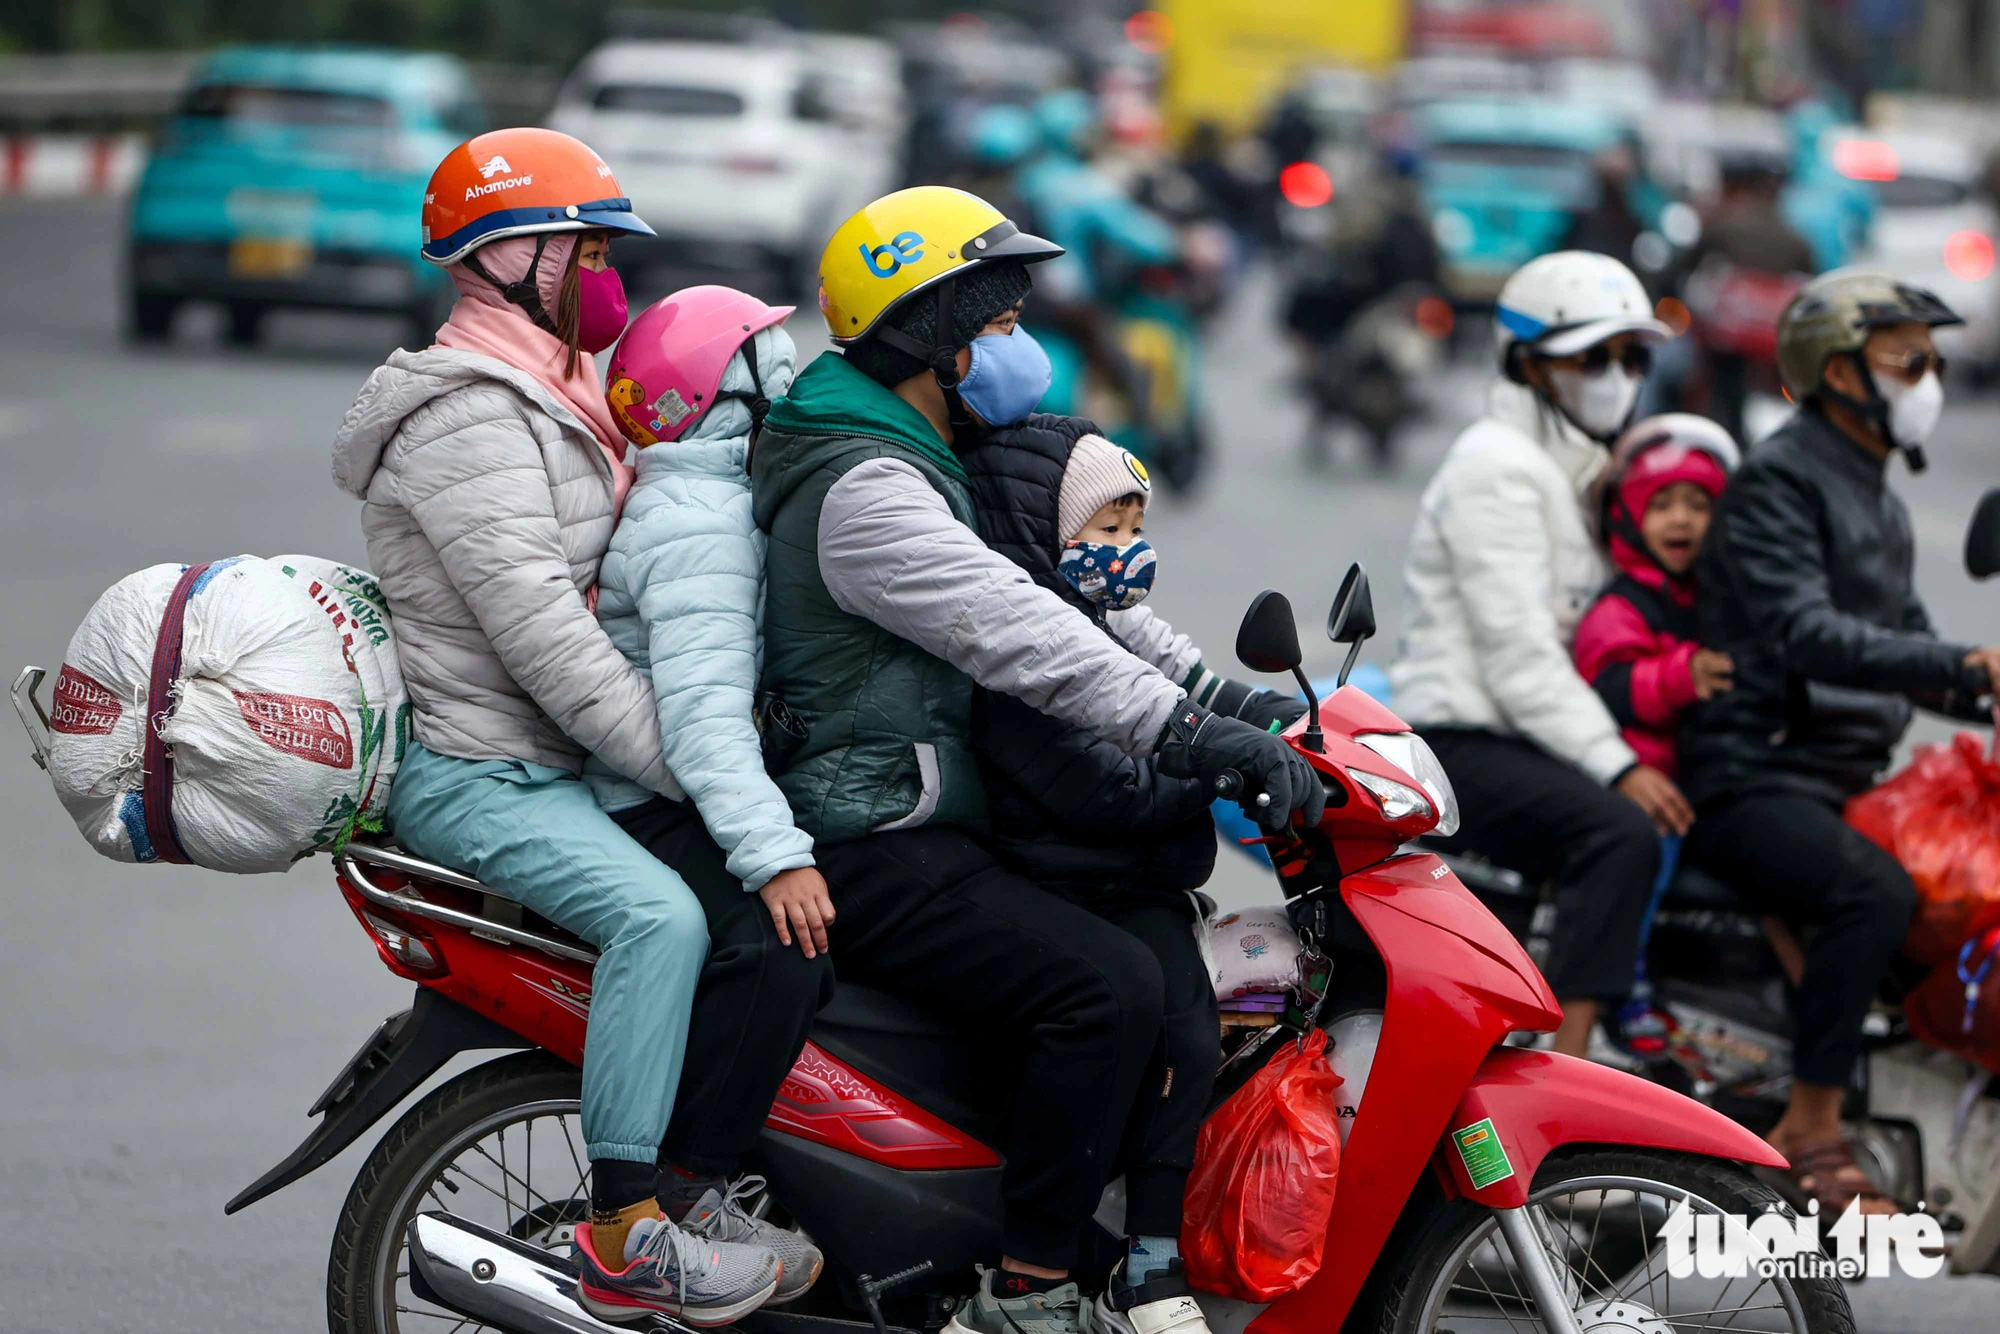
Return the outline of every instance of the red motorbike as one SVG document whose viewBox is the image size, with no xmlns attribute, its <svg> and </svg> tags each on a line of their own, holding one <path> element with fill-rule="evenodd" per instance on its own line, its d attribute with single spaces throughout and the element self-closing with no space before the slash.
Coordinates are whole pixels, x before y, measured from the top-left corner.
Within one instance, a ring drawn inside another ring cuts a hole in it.
<svg viewBox="0 0 2000 1334">
<path fill-rule="evenodd" d="M 1557 1334 L 1659 1334 L 1701 1328 L 1847 1334 L 1853 1317 L 1834 1277 L 1685 1277 L 1668 1273 L 1669 1214 L 1756 1215 L 1781 1204 L 1748 1168 L 1784 1164 L 1760 1139 L 1698 1103 L 1621 1072 L 1507 1043 L 1557 1026 L 1558 1004 L 1527 954 L 1438 858 L 1404 846 L 1458 819 L 1454 795 L 1433 754 L 1402 720 L 1344 681 L 1375 623 L 1365 575 L 1356 565 L 1343 585 L 1328 634 L 1350 647 L 1338 690 L 1285 734 L 1319 773 L 1329 796 L 1323 820 L 1268 842 L 1305 957 L 1286 1012 L 1264 1027 L 1229 1027 L 1217 1106 L 1289 1042 L 1326 1028 L 1347 1132 L 1321 1269 L 1306 1284 L 1263 1307 L 1202 1295 L 1215 1334 L 1466 1334 L 1537 1329 Z M 332 1334 L 488 1328 L 520 1334 L 612 1330 L 577 1305 L 568 1240 L 587 1212 L 588 1182 L 578 1129 L 579 1071 L 592 988 L 592 951 L 478 881 L 379 844 L 353 842 L 335 859 L 340 889 L 389 970 L 418 984 L 413 1007 L 384 1021 L 310 1108 L 320 1123 L 293 1153 L 226 1204 L 232 1214 L 324 1165 L 463 1051 L 510 1050 L 443 1083 L 408 1108 L 367 1157 L 340 1213 L 327 1276 Z M 777 1098 L 761 1139 L 762 1209 L 808 1230 L 827 1254 L 828 1275 L 798 1304 L 759 1311 L 740 1323 L 756 1334 L 934 1334 L 998 1252 L 1002 1126 L 1014 1080 L 992 1049 L 885 994 L 842 983 Z M 1279 593 L 1262 593 L 1245 617 L 1236 649 L 1251 669 L 1304 676 L 1292 609 Z M 1099 1213 L 1105 1253 L 1079 1273 L 1086 1285 L 1109 1274 L 1123 1194 L 1114 1182 Z M 692 1333 L 664 1318 L 647 1327 Z"/>
</svg>

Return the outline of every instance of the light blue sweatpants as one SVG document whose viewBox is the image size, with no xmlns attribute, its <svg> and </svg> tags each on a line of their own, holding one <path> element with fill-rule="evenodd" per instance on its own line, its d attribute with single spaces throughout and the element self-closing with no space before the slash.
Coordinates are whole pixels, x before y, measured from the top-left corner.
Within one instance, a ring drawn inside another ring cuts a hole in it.
<svg viewBox="0 0 2000 1334">
<path fill-rule="evenodd" d="M 412 742 L 394 779 L 388 816 L 397 839 L 415 855 L 464 870 L 598 948 L 583 1068 L 582 1124 L 590 1158 L 654 1162 L 668 1123 L 679 1083 L 695 989 L 710 946 L 700 901 L 677 873 L 650 854 L 601 811 L 587 785 L 562 770 L 523 762 L 466 760 L 435 754 Z"/>
</svg>

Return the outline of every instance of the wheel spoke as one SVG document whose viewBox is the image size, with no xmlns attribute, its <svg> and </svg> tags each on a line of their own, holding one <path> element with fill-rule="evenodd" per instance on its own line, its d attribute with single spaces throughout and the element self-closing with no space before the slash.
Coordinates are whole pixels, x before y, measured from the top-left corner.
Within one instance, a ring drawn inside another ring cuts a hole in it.
<svg viewBox="0 0 2000 1334">
<path fill-rule="evenodd" d="M 526 1204 L 523 1212 L 532 1212 L 537 1207 L 536 1200 L 540 1199 L 541 1205 L 553 1209 L 554 1201 L 541 1198 L 528 1182 L 511 1171 L 506 1165 L 504 1139 L 502 1140 L 502 1157 L 497 1161 L 480 1146 L 474 1145 L 474 1151 L 491 1163 L 500 1168 L 503 1174 L 503 1178 L 513 1180 L 522 1186 L 526 1195 Z M 514 1220 L 508 1219 L 510 1227 Z M 509 1196 L 509 1208 L 511 1203 Z"/>
<path fill-rule="evenodd" d="M 1750 1291 L 1742 1301 L 1746 1302 L 1755 1298 L 1765 1285 L 1771 1282 L 1769 1278 L 1760 1276 L 1757 1284 Z M 1735 1320 L 1744 1310 L 1740 1303 L 1724 1327 L 1733 1328 Z M 1726 1297 L 1729 1285 L 1725 1285 L 1724 1293 Z"/>
<path fill-rule="evenodd" d="M 1479 1284 L 1498 1312 L 1507 1322 L 1510 1330 L 1518 1331 L 1519 1327 L 1498 1294 L 1494 1292 L 1475 1264 L 1468 1260 L 1465 1267 Z M 1525 1301 L 1519 1295 L 1518 1282 L 1515 1287 L 1517 1301 Z M 1512 1271 L 1510 1267 L 1509 1274 L 1512 1283 Z"/>
<path fill-rule="evenodd" d="M 1699 1334 L 1703 1331 L 1729 1331 L 1737 1328 L 1733 1323 L 1736 1316 L 1732 1315 L 1729 1321 L 1721 1324 L 1707 1323 L 1683 1327 L 1681 1317 L 1666 1317 L 1668 1323 L 1678 1329 L 1686 1329 L 1689 1334 Z M 1745 1309 L 1754 1310 L 1786 1310 L 1785 1306 L 1781 1303 Z M 1740 1310 L 1736 1314 L 1740 1315 L 1744 1312 Z"/>
<path fill-rule="evenodd" d="M 477 1177 L 472 1175 L 456 1162 L 447 1166 L 443 1171 L 458 1173 L 464 1182 L 477 1186 L 495 1198 L 501 1200 L 505 1208 L 511 1210 L 511 1201 L 505 1194 Z"/>
<path fill-rule="evenodd" d="M 502 1192 L 506 1196 L 505 1205 L 509 1215 L 504 1221 L 510 1227 L 512 1222 L 512 1208 L 510 1194 L 507 1190 L 508 1182 L 512 1175 L 506 1165 L 506 1146 L 508 1126 L 501 1126 L 497 1136 L 499 1142 L 500 1158 L 498 1162 L 502 1175 Z M 494 1159 L 479 1145 L 474 1145 L 474 1151 L 487 1158 L 490 1163 Z M 530 1198 L 526 1208 L 534 1207 Z"/>
<path fill-rule="evenodd" d="M 570 1137 L 570 1117 L 559 1115 L 556 1119 L 562 1128 L 562 1145 L 570 1151 L 570 1166 L 576 1167 L 576 1194 L 571 1197 L 582 1201 L 590 1199 L 590 1172 L 584 1166 L 584 1161 L 576 1152 L 576 1140 Z"/>
<path fill-rule="evenodd" d="M 1568 1255 L 1575 1242 L 1573 1231 L 1562 1233 L 1565 1244 L 1561 1255 L 1551 1253 L 1555 1230 L 1553 1217 L 1547 1207 L 1530 1205 L 1530 1226 L 1551 1261 L 1560 1264 L 1569 1281 L 1564 1284 L 1566 1296 L 1575 1305 L 1581 1302 L 1581 1287 L 1587 1285 L 1594 1295 L 1601 1297 L 1605 1294 L 1589 1277 L 1588 1268 L 1597 1267 L 1600 1274 L 1604 1272 L 1594 1261 L 1588 1249 L 1582 1253 L 1584 1268 L 1579 1269 Z"/>
<path fill-rule="evenodd" d="M 1676 1312 L 1665 1318 L 1675 1323 L 1700 1317 L 1728 1314 L 1732 1317 L 1753 1311 L 1786 1309 L 1782 1302 L 1753 1306 L 1732 1306 L 1705 1311 L 1683 1312 Z"/>
<path fill-rule="evenodd" d="M 588 1173 L 577 1152 L 575 1143 L 570 1131 L 570 1122 L 567 1114 L 558 1118 L 564 1134 L 564 1142 L 577 1173 L 577 1183 L 574 1198 L 587 1199 L 589 1194 L 587 1184 Z"/>
</svg>

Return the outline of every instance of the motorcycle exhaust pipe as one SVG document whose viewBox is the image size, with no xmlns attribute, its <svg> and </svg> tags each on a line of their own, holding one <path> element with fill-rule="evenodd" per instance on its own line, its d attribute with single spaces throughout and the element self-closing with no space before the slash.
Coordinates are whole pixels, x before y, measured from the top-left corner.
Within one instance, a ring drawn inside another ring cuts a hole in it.
<svg viewBox="0 0 2000 1334">
<path fill-rule="evenodd" d="M 407 1236 L 412 1286 L 419 1297 L 511 1334 L 629 1334 L 636 1329 L 652 1334 L 699 1334 L 694 1329 L 669 1317 L 656 1315 L 647 1323 L 612 1324 L 599 1320 L 582 1306 L 578 1297 L 578 1276 L 569 1259 L 463 1219 L 436 1212 L 424 1212 L 411 1221 Z"/>
</svg>

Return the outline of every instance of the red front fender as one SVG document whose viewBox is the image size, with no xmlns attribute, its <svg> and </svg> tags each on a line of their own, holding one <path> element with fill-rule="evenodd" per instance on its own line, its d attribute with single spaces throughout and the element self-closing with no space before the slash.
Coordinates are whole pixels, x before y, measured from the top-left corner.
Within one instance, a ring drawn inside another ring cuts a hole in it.
<svg viewBox="0 0 2000 1334">
<path fill-rule="evenodd" d="M 1551 1150 L 1563 1145 L 1583 1143 L 1640 1146 L 1685 1152 L 1779 1168 L 1787 1167 L 1786 1160 L 1760 1138 L 1705 1105 L 1635 1076 L 1573 1057 L 1515 1048 L 1496 1048 L 1484 1059 L 1449 1122 L 1452 1133 L 1440 1148 L 1458 1192 L 1494 1209 L 1523 1205 L 1538 1167 Z M 1488 1120 L 1505 1154 L 1508 1176 L 1492 1179 L 1501 1165 L 1475 1143 L 1469 1148 L 1475 1162 L 1484 1164 L 1488 1185 L 1476 1190 L 1465 1162 L 1466 1150 L 1453 1150 L 1461 1134 Z"/>
</svg>

